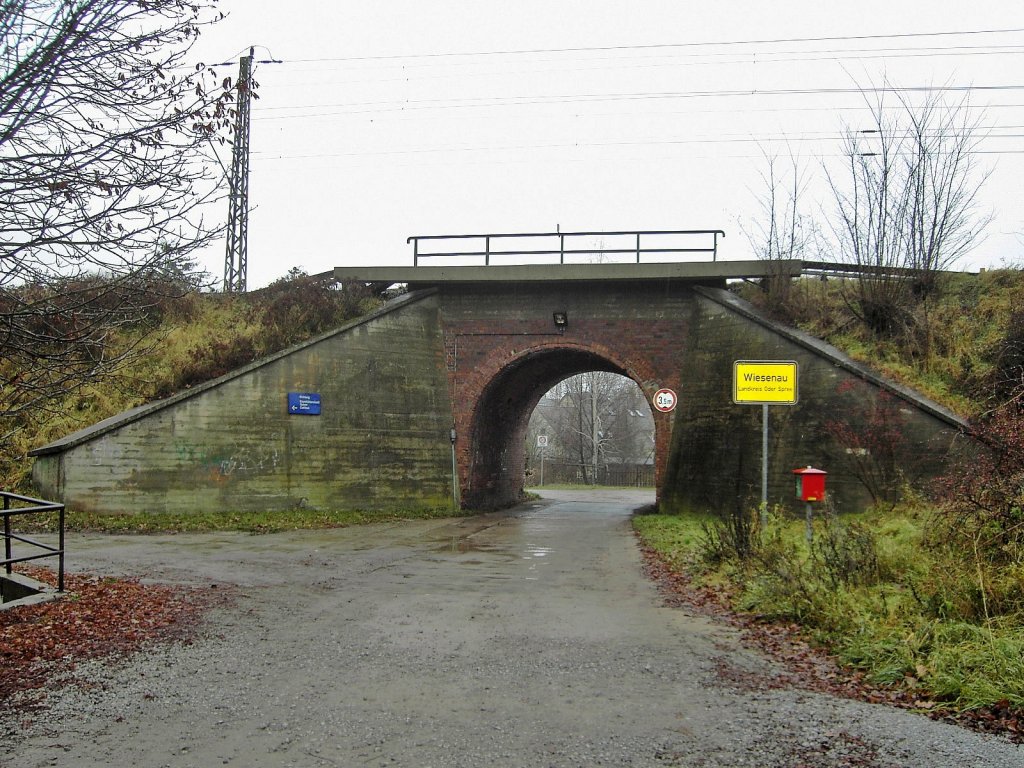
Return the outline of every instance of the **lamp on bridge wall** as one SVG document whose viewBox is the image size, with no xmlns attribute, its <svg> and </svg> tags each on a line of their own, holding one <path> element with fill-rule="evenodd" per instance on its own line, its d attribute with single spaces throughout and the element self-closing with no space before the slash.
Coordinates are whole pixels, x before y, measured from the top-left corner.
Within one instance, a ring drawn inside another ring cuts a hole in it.
<svg viewBox="0 0 1024 768">
<path fill-rule="evenodd" d="M 558 331 L 564 333 L 568 324 L 568 316 L 566 311 L 557 311 L 553 313 L 553 320 Z"/>
</svg>

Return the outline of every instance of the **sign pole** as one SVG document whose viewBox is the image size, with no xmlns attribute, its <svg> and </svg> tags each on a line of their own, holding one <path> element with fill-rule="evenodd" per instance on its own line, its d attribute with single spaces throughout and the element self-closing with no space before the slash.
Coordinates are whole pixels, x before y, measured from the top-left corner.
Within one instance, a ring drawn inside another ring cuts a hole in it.
<svg viewBox="0 0 1024 768">
<path fill-rule="evenodd" d="M 546 449 L 548 445 L 548 438 L 547 434 L 537 435 L 537 447 L 540 452 L 540 486 L 544 487 L 544 465 Z"/>
<path fill-rule="evenodd" d="M 769 406 L 765 402 L 762 406 L 762 474 L 760 515 L 762 532 L 767 529 L 767 510 L 768 488 L 768 434 Z"/>
</svg>

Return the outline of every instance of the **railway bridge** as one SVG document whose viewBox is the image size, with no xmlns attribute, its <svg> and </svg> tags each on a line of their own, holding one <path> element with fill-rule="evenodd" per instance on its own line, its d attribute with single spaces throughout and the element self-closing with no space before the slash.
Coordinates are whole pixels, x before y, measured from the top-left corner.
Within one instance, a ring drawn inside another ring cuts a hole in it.
<svg viewBox="0 0 1024 768">
<path fill-rule="evenodd" d="M 494 250 L 500 235 L 455 238 L 459 249 L 426 252 L 435 238 L 413 238 L 417 253 L 412 267 L 356 267 L 335 269 L 336 279 L 385 286 L 405 283 L 407 291 L 368 316 L 170 398 L 134 409 L 35 450 L 34 480 L 40 492 L 76 508 L 111 511 L 270 510 L 298 506 L 379 510 L 424 505 L 486 509 L 512 504 L 523 496 L 526 423 L 541 397 L 556 383 L 579 372 L 610 371 L 633 379 L 652 403 L 658 392 L 674 392 L 673 408 L 654 409 L 658 500 L 666 507 L 723 511 L 760 500 L 764 446 L 768 456 L 767 495 L 769 503 L 794 504 L 792 469 L 812 464 L 829 471 L 829 491 L 841 510 L 858 508 L 870 495 L 864 468 L 885 459 L 849 438 L 885 419 L 898 428 L 897 467 L 908 481 L 940 472 L 961 422 L 948 410 L 891 382 L 817 339 L 770 321 L 728 289 L 729 281 L 784 273 L 794 277 L 826 267 L 803 262 L 717 261 L 714 250 L 721 232 L 685 233 L 715 238 L 707 248 L 653 248 L 640 240 L 664 233 L 628 233 L 630 246 L 611 250 L 629 261 L 571 263 L 592 249 L 572 248 L 573 233 L 545 233 L 553 247 L 519 249 L 518 256 L 550 263 L 501 264 L 513 251 Z M 797 404 L 765 409 L 734 403 L 733 370 L 737 361 L 794 361 L 800 374 Z M 706 258 L 680 261 L 700 249 Z M 770 413 L 767 444 L 762 420 Z"/>
</svg>

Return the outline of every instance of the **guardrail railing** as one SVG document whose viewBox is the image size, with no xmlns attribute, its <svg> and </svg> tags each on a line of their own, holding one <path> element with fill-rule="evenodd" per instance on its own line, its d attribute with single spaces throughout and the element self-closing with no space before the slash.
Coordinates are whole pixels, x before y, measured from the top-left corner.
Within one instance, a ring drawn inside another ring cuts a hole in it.
<svg viewBox="0 0 1024 768">
<path fill-rule="evenodd" d="M 55 556 L 58 560 L 58 591 L 64 592 L 65 504 L 37 499 L 8 492 L 0 491 L 0 496 L 3 500 L 3 508 L 0 513 L 3 519 L 4 560 L 0 562 L 5 568 L 7 574 L 11 574 L 14 563 L 31 561 Z M 11 517 L 53 512 L 58 512 L 58 546 L 54 547 L 16 533 L 12 532 Z M 16 541 L 44 552 L 14 557 L 12 543 Z M 14 504 L 25 504 L 29 506 L 14 506 Z"/>
<path fill-rule="evenodd" d="M 603 231 L 465 234 L 410 236 L 406 241 L 413 244 L 414 266 L 419 266 L 420 260 L 430 258 L 482 258 L 484 265 L 490 265 L 497 256 L 507 265 L 509 257 L 558 257 L 558 263 L 565 264 L 567 257 L 575 264 L 579 256 L 633 256 L 636 263 L 642 263 L 644 257 L 690 254 L 710 255 L 710 261 L 716 261 L 718 240 L 726 235 L 722 230 L 634 230 L 629 231 Z M 527 239 L 532 241 L 526 247 L 512 248 L 507 246 Z M 430 246 L 441 246 L 443 250 L 423 251 Z M 442 241 L 451 241 L 446 247 Z M 465 247 L 455 248 L 464 243 Z"/>
</svg>

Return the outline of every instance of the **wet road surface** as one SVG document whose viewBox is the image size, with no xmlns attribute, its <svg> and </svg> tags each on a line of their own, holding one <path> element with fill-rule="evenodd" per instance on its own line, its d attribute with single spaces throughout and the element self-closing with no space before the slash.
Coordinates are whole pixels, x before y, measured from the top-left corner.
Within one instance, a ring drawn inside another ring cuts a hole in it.
<svg viewBox="0 0 1024 768">
<path fill-rule="evenodd" d="M 7 730 L 0 748 L 0 766 L 28 766 L 482 766 L 955 766 L 1024 764 L 1016 747 L 902 712 L 799 691 L 773 690 L 766 684 L 776 672 L 765 658 L 741 647 L 733 630 L 664 605 L 644 575 L 629 520 L 631 510 L 651 501 L 650 495 L 619 492 L 597 496 L 561 492 L 512 510 L 473 518 L 267 535 L 76 536 L 69 539 L 69 569 L 197 585 L 237 585 L 235 600 L 211 614 L 195 644 L 154 649 L 118 666 L 83 665 L 80 673 L 87 686 L 65 689 L 29 731 Z"/>
</svg>

